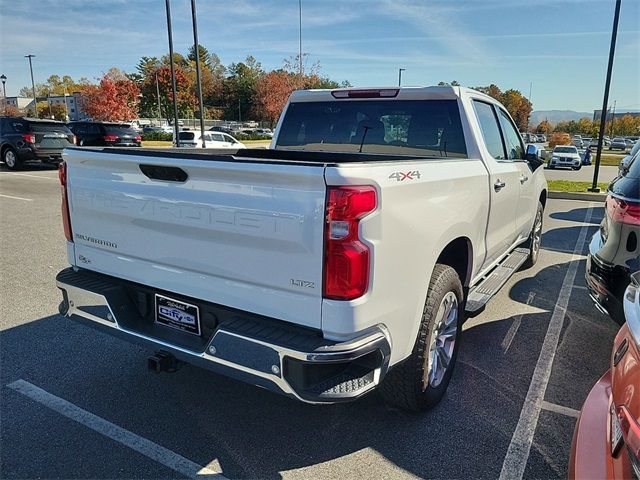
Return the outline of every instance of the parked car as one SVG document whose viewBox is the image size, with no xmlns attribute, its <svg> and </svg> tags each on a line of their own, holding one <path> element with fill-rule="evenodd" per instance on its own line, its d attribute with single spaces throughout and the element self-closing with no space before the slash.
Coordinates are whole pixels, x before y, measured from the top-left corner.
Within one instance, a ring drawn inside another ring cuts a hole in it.
<svg viewBox="0 0 640 480">
<path fill-rule="evenodd" d="M 575 427 L 571 451 L 568 478 L 576 480 L 590 478 L 620 480 L 640 477 L 640 385 L 640 271 L 634 274 L 623 298 L 626 321 L 616 336 L 612 350 L 610 368 L 594 386 L 586 399 Z"/>
<path fill-rule="evenodd" d="M 629 282 L 630 274 L 640 269 L 640 152 L 637 152 L 630 162 L 628 168 L 609 185 L 605 205 L 605 215 L 600 228 L 591 239 L 587 261 L 586 280 L 590 295 L 599 310 L 606 313 L 619 322 L 623 322 L 622 303 L 623 293 Z"/>
<path fill-rule="evenodd" d="M 592 138 L 588 145 L 588 149 L 597 149 L 598 144 L 599 140 L 598 138 Z M 603 148 L 605 145 L 603 141 L 603 143 Z"/>
<path fill-rule="evenodd" d="M 158 151 L 68 151 L 61 176 L 65 200 L 62 209 L 71 266 L 56 277 L 63 294 L 62 314 L 113 334 L 165 351 L 149 359 L 154 370 L 164 370 L 176 357 L 307 402 L 329 403 L 356 399 L 379 386 L 386 400 L 406 409 L 423 410 L 433 406 L 443 397 L 454 370 L 463 319 L 477 315 L 520 266 L 532 266 L 538 259 L 547 186 L 535 146 L 524 147 L 513 119 L 498 101 L 480 92 L 460 87 L 313 90 L 293 92 L 283 112 L 270 149 L 248 149 L 232 155 L 185 152 L 178 149 Z"/>
<path fill-rule="evenodd" d="M 537 134 L 536 137 L 536 142 L 539 143 L 544 143 L 546 142 L 546 138 L 545 135 L 541 134 Z"/>
<path fill-rule="evenodd" d="M 128 124 L 101 122 L 84 122 L 71 122 L 67 125 L 77 138 L 77 144 L 80 146 L 98 146 L 121 147 L 141 147 L 141 136 Z"/>
<path fill-rule="evenodd" d="M 75 144 L 75 138 L 72 132 L 66 127 L 64 123 L 50 120 L 21 117 L 4 117 L 0 118 L 0 157 L 8 169 L 13 170 L 20 169 L 28 163 L 58 164 L 62 159 L 62 149 Z"/>
<path fill-rule="evenodd" d="M 635 143 L 632 139 L 628 138 L 625 138 L 626 149 L 627 148 L 631 148 L 633 147 Z"/>
<path fill-rule="evenodd" d="M 210 131 L 206 131 L 204 137 L 205 148 L 224 148 L 241 149 L 246 148 L 246 146 L 230 135 L 220 132 Z M 200 130 L 183 130 L 179 132 L 180 147 L 191 148 L 202 147 L 202 136 Z M 174 139 L 174 145 L 176 145 L 175 138 Z"/>
<path fill-rule="evenodd" d="M 609 150 L 626 150 L 627 146 L 627 144 L 624 138 L 620 137 L 615 137 L 609 146 Z"/>
<path fill-rule="evenodd" d="M 159 132 L 165 133 L 166 131 L 163 127 L 151 125 L 146 125 L 148 126 L 143 127 L 143 133 L 145 134 Z M 172 129 L 170 132 L 167 133 L 171 133 Z"/>
<path fill-rule="evenodd" d="M 583 148 L 584 146 L 584 142 L 581 137 L 582 136 L 577 135 L 573 137 L 572 141 L 572 145 L 578 148 Z"/>
<path fill-rule="evenodd" d="M 209 131 L 219 132 L 229 134 L 233 133 L 232 132 L 231 128 L 227 127 L 214 127 L 216 126 L 209 128 Z"/>
<path fill-rule="evenodd" d="M 268 129 L 263 129 L 259 128 L 254 130 L 254 133 L 261 135 L 267 136 L 271 138 L 272 138 L 274 134 L 272 130 Z"/>
<path fill-rule="evenodd" d="M 618 175 L 622 175 L 629 166 L 631 161 L 636 155 L 640 150 L 640 142 L 636 142 L 628 155 L 625 156 L 621 161 L 619 165 Z"/>
<path fill-rule="evenodd" d="M 576 147 L 571 145 L 560 145 L 553 149 L 551 158 L 548 164 L 548 168 L 551 169 L 562 167 L 571 168 L 574 170 L 581 170 L 582 162 L 580 155 Z"/>
</svg>

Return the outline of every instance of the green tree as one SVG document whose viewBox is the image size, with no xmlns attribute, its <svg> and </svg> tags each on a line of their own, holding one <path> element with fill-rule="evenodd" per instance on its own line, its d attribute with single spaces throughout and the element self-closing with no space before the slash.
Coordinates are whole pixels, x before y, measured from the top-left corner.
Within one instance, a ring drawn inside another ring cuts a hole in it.
<svg viewBox="0 0 640 480">
<path fill-rule="evenodd" d="M 207 48 L 200 44 L 198 46 L 200 64 L 202 69 L 204 67 L 211 68 L 210 62 L 211 58 Z M 192 45 L 189 50 L 189 53 L 187 57 L 189 61 L 195 62 L 196 58 L 195 49 L 195 45 Z"/>
</svg>

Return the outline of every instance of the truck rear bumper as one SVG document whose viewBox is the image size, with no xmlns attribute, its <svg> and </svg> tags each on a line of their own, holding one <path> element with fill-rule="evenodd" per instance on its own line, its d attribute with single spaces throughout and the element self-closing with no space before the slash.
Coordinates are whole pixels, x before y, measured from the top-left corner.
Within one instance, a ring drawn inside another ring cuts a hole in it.
<svg viewBox="0 0 640 480">
<path fill-rule="evenodd" d="M 167 327 L 149 326 L 149 320 L 141 316 L 139 307 L 131 299 L 132 290 L 138 294 L 146 287 L 139 286 L 140 290 L 135 290 L 137 285 L 90 271 L 68 268 L 58 274 L 56 281 L 63 293 L 60 314 L 114 336 L 158 350 L 166 351 L 183 361 L 310 403 L 331 403 L 353 400 L 374 389 L 381 381 L 388 369 L 391 349 L 389 335 L 384 326 L 376 326 L 361 332 L 351 340 L 337 343 L 323 339 L 320 332 L 277 321 L 246 312 L 233 311 L 217 305 L 221 313 L 212 334 L 202 344 L 203 348 L 180 345 L 168 340 L 169 336 L 156 335 L 154 329 Z M 171 335 L 190 335 L 180 332 L 167 332 Z"/>
</svg>

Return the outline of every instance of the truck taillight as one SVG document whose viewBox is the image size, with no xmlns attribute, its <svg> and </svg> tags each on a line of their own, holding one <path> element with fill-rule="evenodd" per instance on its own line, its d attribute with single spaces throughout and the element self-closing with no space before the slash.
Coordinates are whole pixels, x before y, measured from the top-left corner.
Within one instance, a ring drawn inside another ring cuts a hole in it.
<svg viewBox="0 0 640 480">
<path fill-rule="evenodd" d="M 612 221 L 617 222 L 634 225 L 640 225 L 640 203 L 630 202 L 608 195 L 606 201 L 606 207 L 608 214 Z"/>
<path fill-rule="evenodd" d="M 70 218 L 67 190 L 67 169 L 66 162 L 62 161 L 59 165 L 58 174 L 61 186 L 61 209 L 64 232 L 66 239 L 71 242 L 73 241 Z"/>
<path fill-rule="evenodd" d="M 337 300 L 350 300 L 360 297 L 367 291 L 369 283 L 370 248 L 359 239 L 359 221 L 377 208 L 377 194 L 375 188 L 371 186 L 331 186 L 327 188 L 326 200 L 324 278 L 324 297 Z"/>
<path fill-rule="evenodd" d="M 35 144 L 36 140 L 36 137 L 34 133 L 25 133 L 27 134 L 22 134 L 22 137 L 24 141 L 28 143 Z"/>
</svg>

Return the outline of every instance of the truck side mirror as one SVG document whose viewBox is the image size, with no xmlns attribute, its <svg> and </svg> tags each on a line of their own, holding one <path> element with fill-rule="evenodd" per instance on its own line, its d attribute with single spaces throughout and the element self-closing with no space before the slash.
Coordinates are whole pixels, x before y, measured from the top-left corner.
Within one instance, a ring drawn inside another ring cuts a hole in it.
<svg viewBox="0 0 640 480">
<path fill-rule="evenodd" d="M 528 144 L 526 148 L 525 159 L 531 166 L 533 170 L 535 170 L 544 164 L 543 160 L 540 157 L 539 150 L 537 146 L 532 144 Z"/>
</svg>

